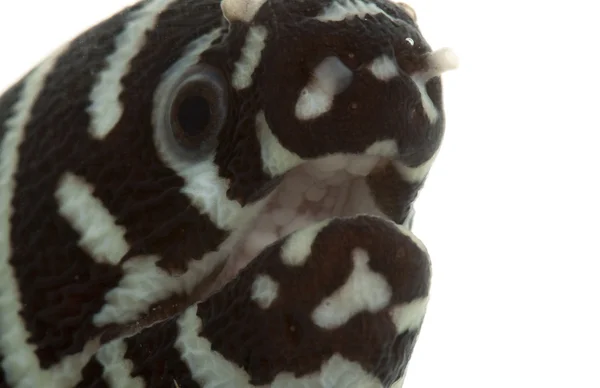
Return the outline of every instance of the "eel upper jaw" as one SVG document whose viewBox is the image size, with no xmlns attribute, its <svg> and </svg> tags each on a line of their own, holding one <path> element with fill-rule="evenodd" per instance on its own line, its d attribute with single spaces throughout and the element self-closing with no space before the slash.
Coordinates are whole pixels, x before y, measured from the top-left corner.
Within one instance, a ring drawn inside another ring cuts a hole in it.
<svg viewBox="0 0 600 388">
<path fill-rule="evenodd" d="M 374 155 L 344 155 L 331 156 L 301 163 L 284 174 L 278 185 L 266 199 L 261 211 L 252 221 L 247 229 L 229 254 L 216 286 L 218 288 L 231 279 L 269 245 L 298 230 L 324 220 L 337 217 L 350 217 L 362 214 L 377 216 L 409 227 L 412 215 L 408 214 L 398 218 L 383 211 L 378 204 L 370 179 L 376 172 L 397 164 L 391 158 Z M 387 191 L 389 195 L 394 195 L 395 185 L 384 185 L 381 189 Z M 412 213 L 412 207 L 409 203 L 408 213 Z"/>
</svg>

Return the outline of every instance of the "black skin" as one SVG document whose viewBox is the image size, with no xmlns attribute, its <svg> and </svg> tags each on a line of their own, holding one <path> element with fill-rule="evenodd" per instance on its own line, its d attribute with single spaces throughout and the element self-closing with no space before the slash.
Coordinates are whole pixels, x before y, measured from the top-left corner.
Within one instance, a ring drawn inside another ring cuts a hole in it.
<svg viewBox="0 0 600 388">
<path fill-rule="evenodd" d="M 220 26 L 228 28 L 227 34 L 198 61 L 221 71 L 228 91 L 226 122 L 215 134 L 215 160 L 221 176 L 230 182 L 228 197 L 244 205 L 263 197 L 282 179 L 263 173 L 255 124 L 256 115 L 262 110 L 271 129 L 284 147 L 307 159 L 335 152 L 361 152 L 374 141 L 394 140 L 400 151 L 398 159 L 410 166 L 420 165 L 434 154 L 442 140 L 444 124 L 439 77 L 428 81 L 427 90 L 441 117 L 432 125 L 423 112 L 420 95 L 409 74 L 424 67 L 424 55 L 431 51 L 408 11 L 383 1 L 372 0 L 399 22 L 378 14 L 330 24 L 312 20 L 330 0 L 268 0 L 249 25 L 238 20 L 230 24 L 222 18 L 219 0 L 177 0 L 158 18 L 155 28 L 146 34 L 146 44 L 130 63 L 130 71 L 121 81 L 123 114 L 109 135 L 100 142 L 90 136 L 89 95 L 129 15 L 145 3 L 131 7 L 78 36 L 56 63 L 33 107 L 21 146 L 12 203 L 10 264 L 17 282 L 21 305 L 20 314 L 42 368 L 50 368 L 69 355 L 79 353 L 88 341 L 101 335 L 110 338 L 130 333 L 131 327 L 96 327 L 92 318 L 104 307 L 106 294 L 119 285 L 124 275 L 123 264 L 138 256 L 159 256 L 158 266 L 173 275 L 187 270 L 190 260 L 199 260 L 220 247 L 229 232 L 220 229 L 181 192 L 186 182 L 158 157 L 154 143 L 152 119 L 154 93 L 166 71 L 184 54 L 189 43 Z M 117 266 L 96 262 L 77 243 L 80 237 L 59 213 L 54 193 L 62 176 L 69 172 L 94 185 L 94 195 L 125 230 L 130 250 Z M 242 315 L 256 312 L 244 304 L 250 282 L 258 270 L 279 271 L 279 258 L 272 248 L 225 290 L 197 306 L 216 349 L 250 370 L 253 381 L 266 382 L 290 360 L 269 360 L 277 356 L 272 349 L 255 358 L 249 341 L 234 355 L 230 350 L 242 341 L 227 342 L 227 336 L 248 332 L 244 322 L 229 321 L 229 326 L 222 326 L 222 318 L 235 308 Z M 380 317 L 363 316 L 356 331 L 350 326 L 337 338 L 313 332 L 309 338 L 332 339 L 325 348 L 307 347 L 294 356 L 309 361 L 298 364 L 297 372 L 313 372 L 323 356 L 357 338 L 370 339 L 380 333 L 384 338 L 361 359 L 356 349 L 342 350 L 387 385 L 402 372 L 414 341 L 390 331 L 390 322 Z M 413 262 L 416 276 L 389 280 L 404 300 L 427 294 L 430 270 L 422 252 L 383 220 L 358 220 L 342 220 L 324 239 L 335 249 L 334 241 L 380 241 L 383 251 L 373 245 L 371 259 L 397 270 Z M 159 324 L 132 338 L 128 358 L 136 362 L 135 374 L 143 376 L 150 386 L 172 386 L 173 376 L 190 380 L 190 372 L 173 351 L 174 315 L 191 301 L 166 300 L 159 312 L 142 323 L 145 327 L 162 321 L 170 331 L 161 331 Z M 355 72 L 353 82 L 336 100 L 330 112 L 311 121 L 299 121 L 293 113 L 298 94 L 308 82 L 312 69 L 326 57 L 334 55 Z M 251 25 L 262 25 L 269 31 L 262 57 L 249 88 L 239 91 L 232 89 L 230 77 Z M 399 197 L 381 196 L 377 199 L 401 220 L 420 185 L 403 187 L 397 176 L 384 174 L 370 183 L 393 182 Z M 307 293 L 312 300 L 321 294 L 326 284 L 340 284 L 344 280 L 342 271 L 319 272 L 318 266 L 307 274 L 281 273 L 281 280 L 300 285 L 322 276 Z M 378 81 L 365 68 L 372 60 L 384 54 L 397 59 L 402 75 L 387 82 Z M 20 81 L 0 97 L 0 137 L 6 133 L 6 120 L 25 83 Z M 317 249 L 314 255 L 347 268 L 345 246 L 337 250 Z M 84 370 L 84 380 L 99 385 L 102 369 L 94 358 Z M 286 324 L 298 318 L 293 313 L 300 300 L 291 300 L 277 310 Z M 0 387 L 6 387 L 7 373 L 0 373 Z M 267 343 L 269 333 L 262 332 L 259 337 Z M 153 373 L 162 375 L 165 380 L 153 380 Z M 297 342 L 297 330 L 287 339 Z M 143 354 L 135 340 L 145 344 Z M 388 252 L 398 252 L 391 262 Z M 291 327 L 281 324 L 281 334 Z M 148 363 L 163 356 L 163 362 Z M 300 299 L 306 294 L 290 293 Z M 410 37 L 416 44 L 406 44 Z"/>
<path fill-rule="evenodd" d="M 225 74 L 231 74 L 237 55 L 230 55 L 243 45 L 249 26 L 258 25 L 267 27 L 268 35 L 259 66 L 254 74 L 252 86 L 239 92 L 231 91 L 230 119 L 221 132 L 217 156 L 222 175 L 231 180 L 230 198 L 246 203 L 262 196 L 267 189 L 273 186 L 272 178 L 263 173 L 261 164 L 255 157 L 260 149 L 255 136 L 249 136 L 249 131 L 254 131 L 254 119 L 258 110 L 264 110 L 267 122 L 282 146 L 304 158 L 314 158 L 336 152 L 360 153 L 376 141 L 391 140 L 396 142 L 400 151 L 399 159 L 408 166 L 417 166 L 430 159 L 439 147 L 443 136 L 444 124 L 441 83 L 439 77 L 432 78 L 427 85 L 429 96 L 440 113 L 440 118 L 433 125 L 428 119 L 421 104 L 421 94 L 410 77 L 414 72 L 425 68 L 425 58 L 431 49 L 421 34 L 410 12 L 384 1 L 375 1 L 383 10 L 400 21 L 392 21 L 383 15 L 369 15 L 339 22 L 321 22 L 314 19 L 329 1 L 317 0 L 298 1 L 270 0 L 260 8 L 251 24 L 234 20 L 229 34 L 220 46 L 205 53 L 203 60 L 217 67 L 229 69 Z M 312 120 L 302 121 L 296 118 L 294 108 L 300 92 L 308 83 L 312 70 L 327 56 L 336 56 L 355 73 L 352 83 L 345 91 L 337 96 L 331 110 L 326 114 Z M 371 61 L 384 54 L 397 59 L 402 75 L 386 82 L 378 81 L 366 68 Z M 408 43 L 407 38 L 413 39 L 414 45 Z"/>
</svg>

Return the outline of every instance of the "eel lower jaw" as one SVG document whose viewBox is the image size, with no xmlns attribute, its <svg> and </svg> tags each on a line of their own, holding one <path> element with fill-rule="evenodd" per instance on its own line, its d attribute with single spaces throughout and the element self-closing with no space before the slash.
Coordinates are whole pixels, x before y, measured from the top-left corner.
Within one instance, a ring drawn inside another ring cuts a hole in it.
<svg viewBox="0 0 600 388">
<path fill-rule="evenodd" d="M 271 244 L 298 230 L 323 220 L 338 217 L 350 217 L 362 214 L 377 216 L 410 227 L 412 207 L 403 216 L 385 214 L 378 206 L 374 190 L 386 191 L 388 197 L 394 195 L 395 186 L 384 184 L 378 188 L 374 188 L 370 178 L 379 171 L 395 165 L 391 159 L 379 156 L 351 155 L 336 155 L 306 162 L 285 173 L 277 188 L 271 193 L 260 213 L 250 224 L 248 230 L 235 245 L 226 262 L 213 289 L 218 289 L 231 280 L 264 249 Z M 399 170 L 394 166 L 394 172 Z"/>
</svg>

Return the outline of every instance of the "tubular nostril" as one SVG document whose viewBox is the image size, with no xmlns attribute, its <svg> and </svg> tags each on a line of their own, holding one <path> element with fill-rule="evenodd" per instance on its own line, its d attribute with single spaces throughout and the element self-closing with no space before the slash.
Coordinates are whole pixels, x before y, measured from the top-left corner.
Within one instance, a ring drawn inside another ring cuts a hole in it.
<svg viewBox="0 0 600 388">
<path fill-rule="evenodd" d="M 432 52 L 427 53 L 423 55 L 405 55 L 401 56 L 397 55 L 396 60 L 400 68 L 409 75 L 414 75 L 418 74 L 420 78 L 426 81 L 434 77 L 439 76 L 445 72 L 456 69 L 459 64 L 458 56 L 449 48 L 443 48 Z"/>
<path fill-rule="evenodd" d="M 411 78 L 417 87 L 421 96 L 421 100 L 424 111 L 431 123 L 437 122 L 439 116 L 438 109 L 433 102 L 428 94 L 426 87 L 427 82 L 433 78 L 439 76 L 443 73 L 458 67 L 458 58 L 450 48 L 443 48 L 427 54 L 423 57 L 423 66 L 415 72 L 411 74 Z"/>
<path fill-rule="evenodd" d="M 425 70 L 424 74 L 429 75 L 428 79 L 438 76 L 445 72 L 458 68 L 459 64 L 459 60 L 457 56 L 454 51 L 449 48 L 443 48 L 435 51 L 431 53 L 427 56 L 427 67 Z"/>
</svg>

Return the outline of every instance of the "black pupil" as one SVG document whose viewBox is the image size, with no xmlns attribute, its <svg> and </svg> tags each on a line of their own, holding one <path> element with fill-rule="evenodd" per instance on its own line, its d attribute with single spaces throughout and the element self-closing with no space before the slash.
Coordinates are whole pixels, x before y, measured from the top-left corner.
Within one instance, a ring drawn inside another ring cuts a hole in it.
<svg viewBox="0 0 600 388">
<path fill-rule="evenodd" d="M 188 95 L 181 101 L 177 115 L 178 122 L 181 129 L 187 136 L 194 137 L 202 134 L 206 128 L 210 123 L 211 116 L 210 105 L 206 99 L 200 95 Z"/>
</svg>

